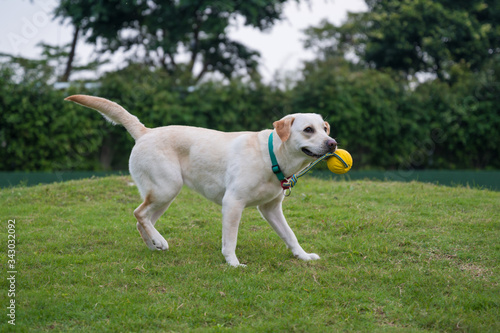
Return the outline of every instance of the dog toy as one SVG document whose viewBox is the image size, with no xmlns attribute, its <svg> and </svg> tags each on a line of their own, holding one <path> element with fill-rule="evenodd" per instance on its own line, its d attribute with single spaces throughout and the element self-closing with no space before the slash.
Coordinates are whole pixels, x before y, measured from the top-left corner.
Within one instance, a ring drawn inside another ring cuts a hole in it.
<svg viewBox="0 0 500 333">
<path fill-rule="evenodd" d="M 346 173 L 351 169 L 353 162 L 351 155 L 346 150 L 342 149 L 337 149 L 327 160 L 327 165 L 329 170 L 334 173 L 338 174 L 342 174 Z"/>
<path fill-rule="evenodd" d="M 289 196 L 292 188 L 297 184 L 298 178 L 303 176 L 322 160 L 327 159 L 327 165 L 329 170 L 337 174 L 343 174 L 347 172 L 351 169 L 353 162 L 351 155 L 345 150 L 341 149 L 337 149 L 334 153 L 328 153 L 324 155 L 315 161 L 310 164 L 305 168 L 298 173 L 291 176 L 287 178 L 281 179 L 281 186 L 285 192 L 285 196 Z"/>
</svg>

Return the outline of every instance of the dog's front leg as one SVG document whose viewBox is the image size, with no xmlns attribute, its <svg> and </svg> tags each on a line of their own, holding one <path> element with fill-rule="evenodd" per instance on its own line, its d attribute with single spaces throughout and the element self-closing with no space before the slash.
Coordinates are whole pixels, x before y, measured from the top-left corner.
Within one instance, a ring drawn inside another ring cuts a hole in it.
<svg viewBox="0 0 500 333">
<path fill-rule="evenodd" d="M 240 266 L 246 266 L 241 264 L 237 258 L 235 253 L 237 242 L 238 229 L 244 207 L 245 208 L 244 204 L 237 200 L 226 194 L 223 200 L 222 209 L 223 216 L 222 227 L 222 252 L 228 264 L 235 267 Z"/>
<path fill-rule="evenodd" d="M 258 209 L 261 214 L 268 222 L 277 233 L 281 237 L 293 254 L 296 257 L 303 260 L 316 260 L 320 258 L 316 253 L 306 253 L 300 245 L 294 233 L 288 224 L 283 214 L 282 205 L 283 196 L 280 196 L 272 201 L 263 205 L 259 205 Z"/>
</svg>

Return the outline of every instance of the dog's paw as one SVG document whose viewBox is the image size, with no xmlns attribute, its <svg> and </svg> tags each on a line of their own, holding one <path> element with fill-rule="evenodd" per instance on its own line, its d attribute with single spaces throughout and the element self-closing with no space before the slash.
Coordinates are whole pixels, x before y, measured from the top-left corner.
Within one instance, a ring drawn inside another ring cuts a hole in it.
<svg viewBox="0 0 500 333">
<path fill-rule="evenodd" d="M 153 246 L 152 250 L 162 250 L 160 251 L 168 250 L 168 244 L 166 240 L 161 236 L 157 238 L 155 237 L 154 236 L 151 240 L 151 242 Z"/>
<path fill-rule="evenodd" d="M 310 253 L 308 254 L 309 258 L 308 260 L 319 260 L 320 258 L 320 256 L 314 253 Z"/>
<path fill-rule="evenodd" d="M 151 236 L 150 242 L 146 242 L 146 243 L 151 250 L 159 250 L 161 251 L 168 250 L 168 244 L 164 237 L 156 231 L 154 235 Z"/>
<path fill-rule="evenodd" d="M 318 255 L 314 253 L 305 253 L 305 252 L 303 253 L 295 256 L 298 258 L 305 261 L 316 260 L 320 259 L 319 255 Z"/>
<path fill-rule="evenodd" d="M 227 263 L 232 267 L 247 267 L 247 265 L 239 263 L 235 264 Z"/>
<path fill-rule="evenodd" d="M 236 256 L 229 256 L 225 258 L 227 259 L 226 260 L 227 264 L 233 267 L 246 267 L 246 265 L 240 263 Z"/>
</svg>

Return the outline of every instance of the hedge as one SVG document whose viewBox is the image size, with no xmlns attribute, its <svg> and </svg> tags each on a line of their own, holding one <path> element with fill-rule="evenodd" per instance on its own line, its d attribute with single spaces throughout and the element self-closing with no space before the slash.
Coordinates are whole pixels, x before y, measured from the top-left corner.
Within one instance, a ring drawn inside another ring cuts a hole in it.
<svg viewBox="0 0 500 333">
<path fill-rule="evenodd" d="M 236 79 L 230 82 L 209 81 L 194 87 L 179 87 L 174 80 L 162 72 L 135 65 L 105 75 L 100 79 L 101 87 L 94 91 L 85 90 L 77 84 L 64 91 L 58 91 L 42 80 L 33 79 L 15 83 L 13 71 L 6 65 L 0 70 L 0 169 L 32 171 L 126 169 L 128 158 L 133 141 L 123 128 L 106 123 L 98 113 L 64 101 L 64 97 L 76 93 L 87 93 L 101 96 L 118 102 L 135 115 L 147 126 L 152 127 L 174 124 L 197 126 L 226 131 L 259 130 L 272 127 L 272 122 L 288 113 L 297 112 L 321 113 L 332 124 L 332 135 L 354 156 L 355 168 L 372 169 L 430 168 L 439 169 L 487 169 L 500 168 L 499 150 L 500 104 L 499 66 L 492 62 L 485 71 L 478 73 L 465 72 L 452 84 L 433 80 L 420 84 L 407 82 L 396 74 L 367 69 L 358 69 L 344 62 L 331 60 L 311 63 L 303 70 L 304 78 L 296 82 L 295 87 L 284 91 L 275 86 Z"/>
</svg>

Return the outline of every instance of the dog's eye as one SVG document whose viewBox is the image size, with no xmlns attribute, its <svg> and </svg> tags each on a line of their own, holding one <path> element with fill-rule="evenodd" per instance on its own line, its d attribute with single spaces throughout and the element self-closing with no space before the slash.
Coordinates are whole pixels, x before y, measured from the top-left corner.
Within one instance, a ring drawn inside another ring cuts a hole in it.
<svg viewBox="0 0 500 333">
<path fill-rule="evenodd" d="M 304 129 L 304 132 L 307 133 L 314 133 L 314 129 L 312 127 L 308 127 Z"/>
</svg>

